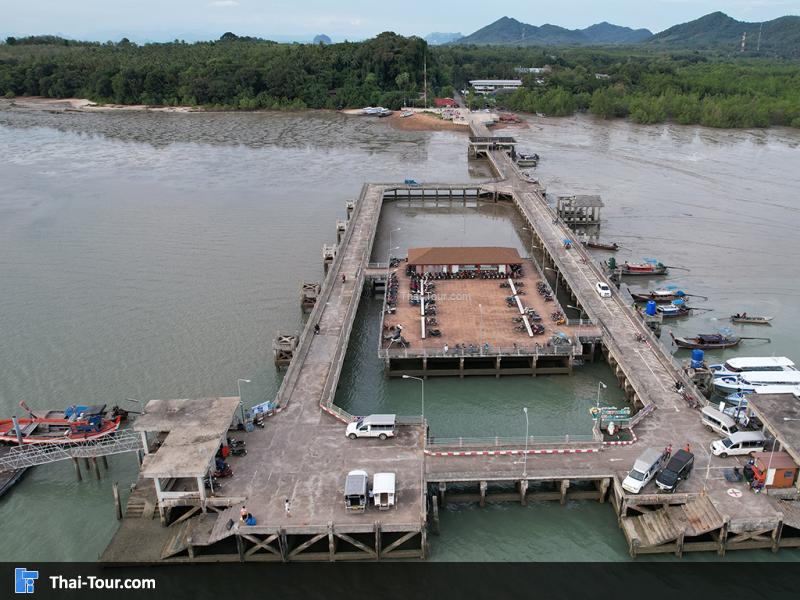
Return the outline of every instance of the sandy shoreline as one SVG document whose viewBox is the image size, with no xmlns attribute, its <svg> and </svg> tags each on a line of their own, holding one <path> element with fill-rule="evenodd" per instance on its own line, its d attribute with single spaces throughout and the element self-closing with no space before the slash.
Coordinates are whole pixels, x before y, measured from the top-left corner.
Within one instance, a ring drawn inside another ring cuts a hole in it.
<svg viewBox="0 0 800 600">
<path fill-rule="evenodd" d="M 0 98 L 0 109 L 18 109 L 34 111 L 63 112 L 111 112 L 115 111 L 144 112 L 185 113 L 196 112 L 239 112 L 234 110 L 228 111 L 212 110 L 187 106 L 160 106 L 138 105 L 98 104 L 87 99 L 77 98 L 49 98 L 31 97 Z M 468 126 L 443 119 L 433 113 L 416 110 L 411 117 L 401 117 L 401 111 L 396 111 L 388 117 L 388 122 L 393 128 L 403 131 L 468 131 Z M 361 109 L 347 109 L 339 111 L 343 114 L 365 118 L 376 118 L 362 116 Z M 252 112 L 274 112 L 272 111 L 248 111 Z"/>
</svg>

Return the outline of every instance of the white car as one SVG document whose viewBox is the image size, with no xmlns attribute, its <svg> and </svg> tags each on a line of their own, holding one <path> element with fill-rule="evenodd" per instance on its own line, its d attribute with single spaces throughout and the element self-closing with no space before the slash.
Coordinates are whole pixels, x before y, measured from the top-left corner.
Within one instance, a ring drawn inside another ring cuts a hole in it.
<svg viewBox="0 0 800 600">
<path fill-rule="evenodd" d="M 605 298 L 610 298 L 612 295 L 610 287 L 606 283 L 598 282 L 595 288 L 600 297 Z"/>
</svg>

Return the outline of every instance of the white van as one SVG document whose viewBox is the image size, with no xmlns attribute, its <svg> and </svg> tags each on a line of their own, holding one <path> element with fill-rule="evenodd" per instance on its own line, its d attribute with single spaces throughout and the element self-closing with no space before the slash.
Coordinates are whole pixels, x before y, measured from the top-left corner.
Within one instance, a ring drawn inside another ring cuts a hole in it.
<svg viewBox="0 0 800 600">
<path fill-rule="evenodd" d="M 374 504 L 379 510 L 387 510 L 395 505 L 395 473 L 376 473 L 373 478 L 373 486 L 371 492 Z"/>
<path fill-rule="evenodd" d="M 729 436 L 737 432 L 738 430 L 735 420 L 730 416 L 723 413 L 714 407 L 706 406 L 701 411 L 701 418 L 704 425 L 724 436 Z"/>
<path fill-rule="evenodd" d="M 633 467 L 623 481 L 622 484 L 623 489 L 631 493 L 636 494 L 640 492 L 644 487 L 656 474 L 660 469 L 666 460 L 666 455 L 661 451 L 651 448 L 649 448 L 639 456 L 634 463 Z"/>
<path fill-rule="evenodd" d="M 344 496 L 346 510 L 351 511 L 365 511 L 367 503 L 367 493 L 368 475 L 366 471 L 362 470 L 352 470 L 346 476 Z"/>
<path fill-rule="evenodd" d="M 377 437 L 382 440 L 395 436 L 395 432 L 396 414 L 376 414 L 359 418 L 357 421 L 348 424 L 346 430 L 346 434 L 348 438 L 353 439 L 360 437 Z"/>
<path fill-rule="evenodd" d="M 717 440 L 711 443 L 710 448 L 713 455 L 725 458 L 731 455 L 745 455 L 754 452 L 759 452 L 763 451 L 767 442 L 765 435 L 759 431 L 739 431 L 721 440 Z"/>
</svg>

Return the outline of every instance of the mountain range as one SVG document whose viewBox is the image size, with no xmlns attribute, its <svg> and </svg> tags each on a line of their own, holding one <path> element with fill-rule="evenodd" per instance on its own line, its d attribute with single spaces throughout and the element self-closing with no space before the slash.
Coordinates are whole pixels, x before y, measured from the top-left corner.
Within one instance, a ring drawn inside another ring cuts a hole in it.
<svg viewBox="0 0 800 600">
<path fill-rule="evenodd" d="M 629 44 L 641 42 L 652 37 L 653 33 L 646 29 L 633 29 L 604 22 L 582 29 L 572 30 L 549 24 L 538 26 L 530 25 L 509 17 L 502 17 L 496 21 L 452 43 L 458 44 L 493 45 L 522 45 L 526 46 L 551 45 L 588 45 Z"/>
<path fill-rule="evenodd" d="M 689 22 L 676 25 L 656 34 L 646 29 L 633 29 L 604 22 L 582 29 L 572 30 L 550 24 L 536 26 L 524 23 L 509 17 L 503 17 L 471 34 L 448 43 L 462 45 L 559 46 L 612 45 L 642 45 L 672 49 L 708 49 L 726 51 L 740 51 L 745 33 L 745 50 L 792 56 L 800 56 L 800 16 L 786 16 L 761 23 L 752 23 L 739 21 L 721 12 L 715 12 Z"/>
</svg>

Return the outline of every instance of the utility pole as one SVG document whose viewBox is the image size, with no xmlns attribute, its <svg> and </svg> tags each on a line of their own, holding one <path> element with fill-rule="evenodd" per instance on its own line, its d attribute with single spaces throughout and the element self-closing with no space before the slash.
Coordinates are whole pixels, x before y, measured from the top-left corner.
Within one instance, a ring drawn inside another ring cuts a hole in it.
<svg viewBox="0 0 800 600">
<path fill-rule="evenodd" d="M 424 97 L 424 108 L 427 108 L 428 103 L 427 100 L 427 56 L 425 52 L 424 57 L 424 93 L 423 91 Z"/>
<path fill-rule="evenodd" d="M 760 25 L 759 32 L 757 40 L 757 52 L 760 52 L 760 46 L 761 38 L 763 27 L 763 21 Z"/>
</svg>

